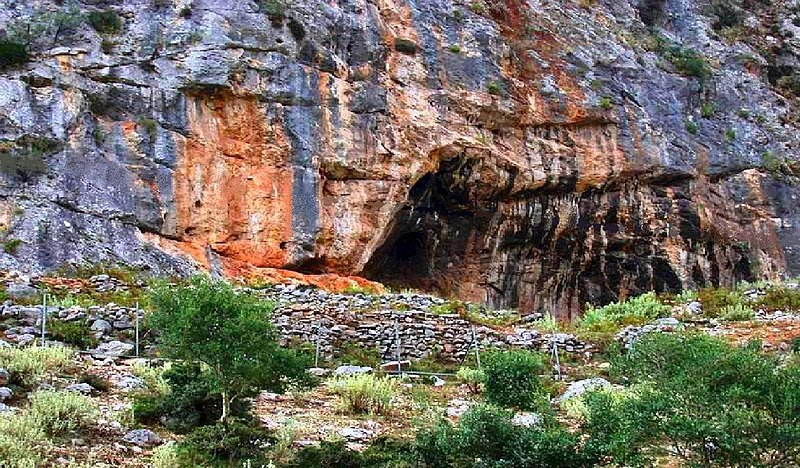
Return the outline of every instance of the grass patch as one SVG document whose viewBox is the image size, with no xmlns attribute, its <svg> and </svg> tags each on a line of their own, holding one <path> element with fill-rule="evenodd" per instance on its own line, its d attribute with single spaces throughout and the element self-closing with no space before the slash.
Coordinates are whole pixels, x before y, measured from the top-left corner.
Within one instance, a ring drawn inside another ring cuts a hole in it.
<svg viewBox="0 0 800 468">
<path fill-rule="evenodd" d="M 394 379 L 379 377 L 369 374 L 360 374 L 342 378 L 336 378 L 328 382 L 328 387 L 331 393 L 339 396 L 338 410 L 344 413 L 357 414 L 374 414 L 387 415 L 392 411 L 392 404 L 399 391 L 398 382 Z"/>
<path fill-rule="evenodd" d="M 86 18 L 88 23 L 100 34 L 118 34 L 122 29 L 122 22 L 119 16 L 115 12 L 106 10 L 107 11 L 94 11 L 89 13 Z"/>
<path fill-rule="evenodd" d="M 11 381 L 25 388 L 30 388 L 48 375 L 56 374 L 63 371 L 72 365 L 74 358 L 74 352 L 68 348 L 61 346 L 37 347 L 18 348 L 12 347 L 0 347 L 0 368 L 5 368 L 11 375 Z"/>
<path fill-rule="evenodd" d="M 6 254 L 14 255 L 19 247 L 24 242 L 19 239 L 7 239 L 3 244 L 3 249 Z"/>
<path fill-rule="evenodd" d="M 78 347 L 80 349 L 90 349 L 96 347 L 98 343 L 97 339 L 93 335 L 88 325 L 83 322 L 69 322 L 54 320 L 47 323 L 47 331 L 52 339 Z"/>
</svg>

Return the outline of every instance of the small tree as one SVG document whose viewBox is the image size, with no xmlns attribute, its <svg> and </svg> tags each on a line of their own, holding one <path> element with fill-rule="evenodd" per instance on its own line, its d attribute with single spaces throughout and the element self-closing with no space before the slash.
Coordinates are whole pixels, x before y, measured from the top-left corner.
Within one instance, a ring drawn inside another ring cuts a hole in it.
<svg viewBox="0 0 800 468">
<path fill-rule="evenodd" d="M 292 383 L 303 384 L 309 382 L 305 369 L 309 361 L 307 355 L 279 346 L 276 332 L 270 320 L 272 304 L 246 294 L 238 294 L 226 283 L 200 276 L 192 278 L 188 286 L 174 288 L 164 284 L 155 287 L 151 296 L 153 311 L 149 318 L 150 325 L 160 332 L 160 347 L 165 356 L 205 365 L 210 371 L 214 385 L 220 390 L 222 407 L 220 423 L 228 423 L 232 402 L 263 389 L 281 392 Z"/>
<path fill-rule="evenodd" d="M 487 354 L 485 359 L 484 374 L 485 396 L 488 401 L 501 406 L 528 409 L 541 408 L 549 400 L 544 389 L 540 375 L 546 371 L 547 365 L 543 355 L 523 350 L 512 350 L 510 351 L 498 351 Z"/>
</svg>

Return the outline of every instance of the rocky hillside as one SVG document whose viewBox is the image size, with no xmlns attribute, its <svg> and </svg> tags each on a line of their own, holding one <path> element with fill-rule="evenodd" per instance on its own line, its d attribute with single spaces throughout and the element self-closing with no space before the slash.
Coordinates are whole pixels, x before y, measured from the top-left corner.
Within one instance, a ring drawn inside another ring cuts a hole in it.
<svg viewBox="0 0 800 468">
<path fill-rule="evenodd" d="M 433 291 L 499 307 L 573 315 L 586 302 L 605 302 L 646 290 L 669 291 L 800 272 L 796 92 L 800 92 L 800 6 L 794 1 L 724 0 L 490 0 L 470 2 L 453 0 L 128 0 L 36 1 L 0 0 L 0 66 L 0 214 L 4 239 L 0 267 L 35 273 L 81 262 L 127 263 L 163 273 L 186 273 L 199 266 L 232 276 L 258 274 L 266 268 L 363 276 L 393 285 Z"/>
</svg>

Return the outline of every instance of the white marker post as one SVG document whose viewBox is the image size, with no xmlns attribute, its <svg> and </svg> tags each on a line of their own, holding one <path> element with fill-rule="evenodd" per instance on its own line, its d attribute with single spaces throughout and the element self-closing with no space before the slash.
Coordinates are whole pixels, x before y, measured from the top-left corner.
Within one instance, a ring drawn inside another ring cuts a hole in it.
<svg viewBox="0 0 800 468">
<path fill-rule="evenodd" d="M 140 323 L 139 325 L 140 319 L 139 304 L 140 303 L 136 302 L 135 307 L 135 356 L 139 358 L 140 338 Z"/>
<path fill-rule="evenodd" d="M 43 296 L 42 308 L 41 319 L 41 346 L 44 347 L 46 346 L 46 341 L 45 337 L 46 331 L 47 304 L 47 296 L 46 292 Z"/>
</svg>

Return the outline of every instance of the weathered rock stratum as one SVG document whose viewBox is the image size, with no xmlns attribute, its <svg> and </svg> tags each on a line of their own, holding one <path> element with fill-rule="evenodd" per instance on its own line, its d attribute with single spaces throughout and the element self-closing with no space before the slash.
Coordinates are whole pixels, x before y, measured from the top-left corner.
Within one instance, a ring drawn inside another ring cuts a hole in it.
<svg viewBox="0 0 800 468">
<path fill-rule="evenodd" d="M 599 303 L 651 289 L 662 291 L 800 273 L 800 224 L 797 105 L 793 92 L 800 90 L 800 32 L 797 2 L 670 0 L 515 0 L 472 2 L 449 0 L 122 0 L 61 2 L 0 0 L 0 26 L 11 39 L 25 38 L 31 61 L 6 68 L 0 78 L 0 220 L 6 241 L 0 267 L 35 273 L 81 262 L 128 263 L 163 273 L 187 273 L 199 267 L 233 276 L 256 275 L 263 268 L 362 276 L 395 286 L 419 288 L 503 308 L 573 315 L 588 301 Z M 99 28 L 84 20 L 92 12 L 118 15 L 120 28 Z"/>
</svg>

